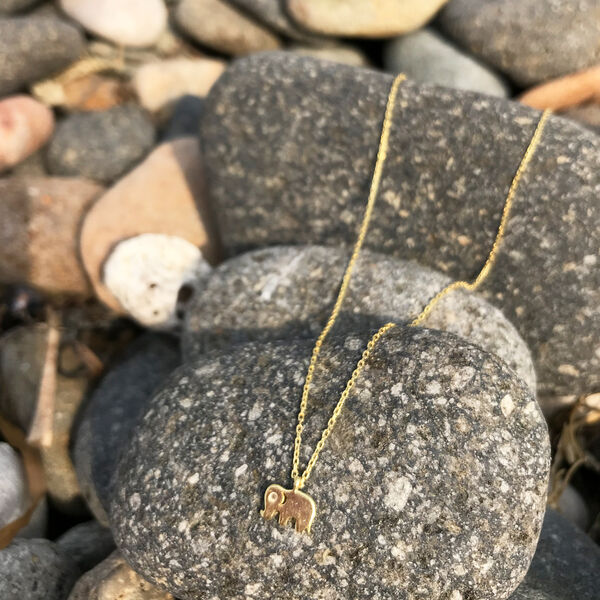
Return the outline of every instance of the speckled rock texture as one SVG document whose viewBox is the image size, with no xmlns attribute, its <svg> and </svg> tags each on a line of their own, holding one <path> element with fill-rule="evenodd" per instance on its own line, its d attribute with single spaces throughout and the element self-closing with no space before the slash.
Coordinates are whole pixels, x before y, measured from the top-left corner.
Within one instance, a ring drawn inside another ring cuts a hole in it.
<svg viewBox="0 0 600 600">
<path fill-rule="evenodd" d="M 82 411 L 74 437 L 73 458 L 81 490 L 93 514 L 100 523 L 108 525 L 106 511 L 112 490 L 112 478 L 122 451 L 148 401 L 164 378 L 179 364 L 179 352 L 177 340 L 171 337 L 148 333 L 135 341 L 120 362 L 110 369 L 88 399 Z"/>
<path fill-rule="evenodd" d="M 189 360 L 205 352 L 246 341 L 261 341 L 302 337 L 316 338 L 326 322 L 336 298 L 349 256 L 343 249 L 318 246 L 276 247 L 250 252 L 231 259 L 218 267 L 213 274 L 199 281 L 195 287 L 201 292 L 193 295 L 185 307 L 185 323 L 182 339 L 185 360 Z M 385 255 L 365 251 L 359 257 L 335 332 L 369 331 L 391 321 L 404 323 L 414 319 L 434 296 L 449 283 L 448 277 L 412 262 L 402 261 Z M 499 356 L 535 391 L 535 374 L 529 350 L 515 329 L 498 310 L 477 295 L 458 291 L 445 297 L 431 314 L 424 326 L 449 331 Z"/>
<path fill-rule="evenodd" d="M 28 16 L 26 17 L 12 17 L 0 18 L 0 97 L 19 91 L 27 85 L 54 74 L 78 59 L 84 48 L 83 36 L 78 28 L 54 17 L 38 16 Z"/>
<path fill-rule="evenodd" d="M 56 541 L 57 547 L 72 560 L 74 561 L 82 573 L 87 572 L 101 562 L 110 554 L 114 551 L 115 547 L 112 535 L 109 529 L 94 520 L 82 523 L 73 527 L 59 537 Z"/>
<path fill-rule="evenodd" d="M 219 80 L 206 102 L 201 131 L 208 184 L 229 254 L 249 248 L 280 244 L 350 244 L 355 241 L 368 194 L 391 77 L 376 72 L 273 52 L 237 61 Z M 390 150 L 365 247 L 416 261 L 457 278 L 471 278 L 481 267 L 495 236 L 508 188 L 537 123 L 540 113 L 507 101 L 464 92 L 427 87 L 406 82 L 400 86 L 390 139 Z M 540 392 L 547 396 L 591 391 L 600 384 L 600 273 L 599 264 L 600 212 L 600 139 L 555 116 L 548 123 L 541 144 L 521 182 L 497 264 L 481 291 L 513 322 L 533 352 Z"/>
<path fill-rule="evenodd" d="M 143 579 L 134 571 L 129 566 L 118 552 L 114 552 L 105 560 L 80 578 L 67 600 L 173 600 L 173 596 L 158 589 Z"/>
<path fill-rule="evenodd" d="M 88 177 L 100 182 L 110 183 L 127 171 L 140 161 L 153 146 L 155 134 L 153 125 L 145 111 L 134 105 L 116 107 L 105 111 L 72 114 L 60 122 L 48 147 L 47 160 L 48 169 L 53 174 L 66 176 L 73 175 Z"/>
<path fill-rule="evenodd" d="M 16 539 L 6 548 L 0 551 L 0 597 L 4 600 L 65 600 L 79 575 L 79 571 L 76 565 L 51 542 L 45 539 L 34 539 L 30 540 Z"/>
<path fill-rule="evenodd" d="M 324 40 L 321 36 L 307 30 L 299 25 L 289 17 L 284 4 L 281 0 L 231 0 L 231 4 L 236 6 L 254 16 L 259 20 L 287 37 L 295 40 L 315 43 Z"/>
<path fill-rule="evenodd" d="M 511 596 L 509 600 L 597 600 L 599 591 L 600 549 L 589 537 L 556 512 L 549 508 L 545 517 L 538 546 L 530 568 L 526 577 L 515 593 Z"/>
<path fill-rule="evenodd" d="M 506 598 L 525 574 L 534 551 L 544 510 L 549 458 L 548 434 L 538 406 L 524 384 L 495 357 L 447 333 L 423 329 L 393 329 L 376 347 L 321 454 L 305 490 L 315 498 L 318 512 L 309 537 L 260 518 L 264 491 L 270 483 L 289 484 L 297 409 L 312 344 L 309 340 L 284 343 L 249 344 L 209 355 L 176 371 L 152 401 L 119 467 L 111 513 L 112 530 L 126 559 L 140 574 L 182 599 L 320 598 L 439 599 L 453 598 L 488 600 Z M 301 465 L 305 465 L 366 341 L 354 336 L 328 340 L 315 375 L 301 454 Z"/>
<path fill-rule="evenodd" d="M 597 0 L 581 0 L 574 2 L 567 0 L 551 0 L 541 3 L 537 0 L 508 0 L 483 2 L 479 0 L 451 0 L 443 10 L 438 20 L 440 26 L 473 54 L 507 74 L 518 84 L 525 86 L 570 73 L 595 64 L 600 60 L 600 9 Z"/>
</svg>

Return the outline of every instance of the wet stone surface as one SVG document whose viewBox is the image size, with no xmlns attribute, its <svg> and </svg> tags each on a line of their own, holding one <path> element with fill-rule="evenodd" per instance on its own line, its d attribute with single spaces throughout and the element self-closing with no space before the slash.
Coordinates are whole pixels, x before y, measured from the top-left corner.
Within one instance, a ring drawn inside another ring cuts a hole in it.
<svg viewBox="0 0 600 600">
<path fill-rule="evenodd" d="M 346 250 L 319 246 L 269 247 L 232 258 L 219 266 L 213 273 L 197 281 L 197 292 L 186 306 L 182 342 L 185 360 L 190 360 L 203 353 L 247 341 L 261 341 L 299 337 L 316 338 L 326 322 L 336 298 L 349 256 Z M 386 255 L 364 251 L 356 264 L 349 289 L 334 331 L 341 332 L 369 331 L 388 322 L 405 323 L 415 318 L 432 298 L 450 282 L 448 277 L 412 262 L 398 260 Z M 500 311 L 475 294 L 458 291 L 447 296 L 438 304 L 425 323 L 426 327 L 449 331 L 499 356 L 535 391 L 535 374 L 529 350 L 512 325 Z"/>
<path fill-rule="evenodd" d="M 309 537 L 260 518 L 264 490 L 271 482 L 288 486 L 297 409 L 312 342 L 246 344 L 202 359 L 178 369 L 152 401 L 120 465 L 110 514 L 116 541 L 128 562 L 144 577 L 182 599 L 227 598 L 233 600 L 283 597 L 332 599 L 367 597 L 490 600 L 508 596 L 525 574 L 534 551 L 544 511 L 549 459 L 548 433 L 537 404 L 524 385 L 497 358 L 451 335 L 431 330 L 398 328 L 380 341 L 325 446 L 305 491 L 316 500 L 317 514 Z M 301 455 L 304 466 L 366 340 L 348 336 L 328 342 L 315 377 Z"/>
<path fill-rule="evenodd" d="M 368 194 L 391 77 L 373 71 L 272 52 L 236 62 L 217 83 L 206 101 L 201 131 L 209 190 L 228 252 L 234 254 L 250 248 L 280 244 L 350 245 L 355 241 Z M 481 268 L 495 236 L 508 188 L 537 124 L 540 113 L 514 103 L 467 92 L 428 87 L 406 82 L 400 86 L 391 130 L 390 149 L 365 247 L 416 261 L 460 279 L 471 278 Z M 600 276 L 598 247 L 600 240 L 600 139 L 559 117 L 550 117 L 540 145 L 521 182 L 497 263 L 481 291 L 513 322 L 533 352 L 540 394 L 573 394 L 592 390 L 600 384 Z"/>
</svg>

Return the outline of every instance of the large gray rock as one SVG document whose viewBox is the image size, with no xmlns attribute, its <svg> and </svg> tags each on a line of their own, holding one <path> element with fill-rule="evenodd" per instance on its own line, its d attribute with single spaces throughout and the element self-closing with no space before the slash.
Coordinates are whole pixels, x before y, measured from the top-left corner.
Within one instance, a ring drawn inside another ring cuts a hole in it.
<svg viewBox="0 0 600 600">
<path fill-rule="evenodd" d="M 106 513 L 112 490 L 112 479 L 120 456 L 141 413 L 145 410 L 146 404 L 164 378 L 179 364 L 179 353 L 177 339 L 166 336 L 147 334 L 135 341 L 119 363 L 111 368 L 90 396 L 82 411 L 74 437 L 73 459 L 82 493 L 95 517 L 103 524 L 108 525 Z"/>
<path fill-rule="evenodd" d="M 425 599 L 474 598 L 489 600 L 507 597 L 524 575 L 534 551 L 544 510 L 549 458 L 548 434 L 540 410 L 524 384 L 499 359 L 447 333 L 423 329 L 397 328 L 380 340 L 325 446 L 306 489 L 316 500 L 317 514 L 309 537 L 260 518 L 264 492 L 269 483 L 289 484 L 298 403 L 312 344 L 311 340 L 244 345 L 211 354 L 176 371 L 160 393 L 154 397 L 121 462 L 111 509 L 112 530 L 127 561 L 142 575 L 182 599 L 226 598 L 230 600 L 285 597 L 330 599 L 376 597 L 385 600 L 409 596 L 418 588 Z M 301 454 L 301 465 L 305 465 L 366 341 L 353 336 L 328 341 L 316 370 Z"/>
<path fill-rule="evenodd" d="M 38 3 L 41 0 L 0 0 L 0 15 L 5 14 L 9 14 L 19 12 L 27 9 Z"/>
<path fill-rule="evenodd" d="M 526 577 L 515 593 L 511 596 L 509 600 L 597 600 L 599 592 L 600 548 L 586 535 L 553 510 L 549 509 L 545 517 L 538 546 L 531 565 Z"/>
<path fill-rule="evenodd" d="M 274 52 L 238 61 L 218 80 L 207 100 L 201 130 L 208 183 L 227 249 L 231 255 L 252 247 L 281 244 L 308 244 L 349 245 L 355 241 L 367 198 L 391 76 L 378 73 Z M 388 159 L 366 244 L 366 248 L 417 261 L 457 278 L 471 278 L 481 267 L 494 239 L 508 188 L 537 123 L 540 113 L 519 105 L 466 92 L 418 86 L 407 81 L 401 85 L 393 120 Z M 554 116 L 548 122 L 541 144 L 522 180 L 496 266 L 481 290 L 515 325 L 533 351 L 541 395 L 572 394 L 594 390 L 600 383 L 600 253 L 600 138 Z"/>
<path fill-rule="evenodd" d="M 77 28 L 57 18 L 42 16 L 0 18 L 0 97 L 16 92 L 27 85 L 52 75 L 65 68 L 79 57 L 84 49 L 83 36 Z"/>
<path fill-rule="evenodd" d="M 155 134 L 153 125 L 148 115 L 136 105 L 126 105 L 103 111 L 72 114 L 59 123 L 47 150 L 47 162 L 50 173 L 65 176 L 84 176 L 101 182 L 110 183 L 133 167 L 153 146 Z"/>
<path fill-rule="evenodd" d="M 78 567 L 50 541 L 43 539 L 34 539 L 30 540 L 16 539 L 8 547 L 0 551 L 0 597 L 4 600 L 65 600 L 79 575 Z"/>
<path fill-rule="evenodd" d="M 442 11 L 438 21 L 444 30 L 472 53 L 506 73 L 516 82 L 525 86 L 556 77 L 596 64 L 600 59 L 600 25 L 598 1 L 594 0 L 550 0 L 542 4 L 537 0 L 512 0 L 492 1 L 470 0 L 451 0 Z"/>
<path fill-rule="evenodd" d="M 397 73 L 402 72 L 416 82 L 435 84 L 458 89 L 470 90 L 493 96 L 506 97 L 509 89 L 502 78 L 472 57 L 464 53 L 432 29 L 424 28 L 392 40 L 385 46 L 384 61 L 386 70 Z"/>
<path fill-rule="evenodd" d="M 261 341 L 302 337 L 316 338 L 325 324 L 337 295 L 349 255 L 344 249 L 316 246 L 276 247 L 250 252 L 231 259 L 222 264 L 196 286 L 201 291 L 192 296 L 185 310 L 185 324 L 182 340 L 185 360 L 189 360 L 205 352 L 246 341 Z M 335 331 L 352 332 L 377 328 L 391 321 L 404 323 L 416 317 L 430 300 L 450 282 L 448 277 L 412 262 L 401 261 L 385 255 L 365 251 L 359 256 Z M 535 391 L 535 374 L 529 350 L 517 332 L 500 311 L 475 294 L 458 291 L 447 296 L 438 304 L 425 323 L 427 327 L 449 331 L 499 356 Z"/>
</svg>

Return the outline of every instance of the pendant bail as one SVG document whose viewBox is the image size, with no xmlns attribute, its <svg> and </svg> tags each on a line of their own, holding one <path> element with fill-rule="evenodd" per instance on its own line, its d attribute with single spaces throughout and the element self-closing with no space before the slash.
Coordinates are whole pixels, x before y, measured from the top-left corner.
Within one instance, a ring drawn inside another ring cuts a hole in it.
<svg viewBox="0 0 600 600">
<path fill-rule="evenodd" d="M 301 479 L 302 478 L 298 477 L 294 480 L 293 488 L 295 492 L 296 491 L 300 490 L 301 484 Z"/>
</svg>

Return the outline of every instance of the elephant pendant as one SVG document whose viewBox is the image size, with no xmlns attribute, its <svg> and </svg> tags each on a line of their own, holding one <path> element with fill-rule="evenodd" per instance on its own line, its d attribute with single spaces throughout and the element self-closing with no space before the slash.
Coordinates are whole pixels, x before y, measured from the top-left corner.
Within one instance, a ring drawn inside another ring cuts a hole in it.
<svg viewBox="0 0 600 600">
<path fill-rule="evenodd" d="M 279 512 L 279 524 L 283 526 L 287 525 L 292 518 L 295 522 L 295 526 L 296 532 L 301 533 L 303 532 L 310 533 L 311 526 L 316 514 L 316 505 L 312 497 L 302 491 L 293 489 L 288 490 L 277 484 L 270 484 L 265 492 L 264 499 L 264 509 L 260 511 L 262 516 L 267 520 L 272 519 Z"/>
</svg>

